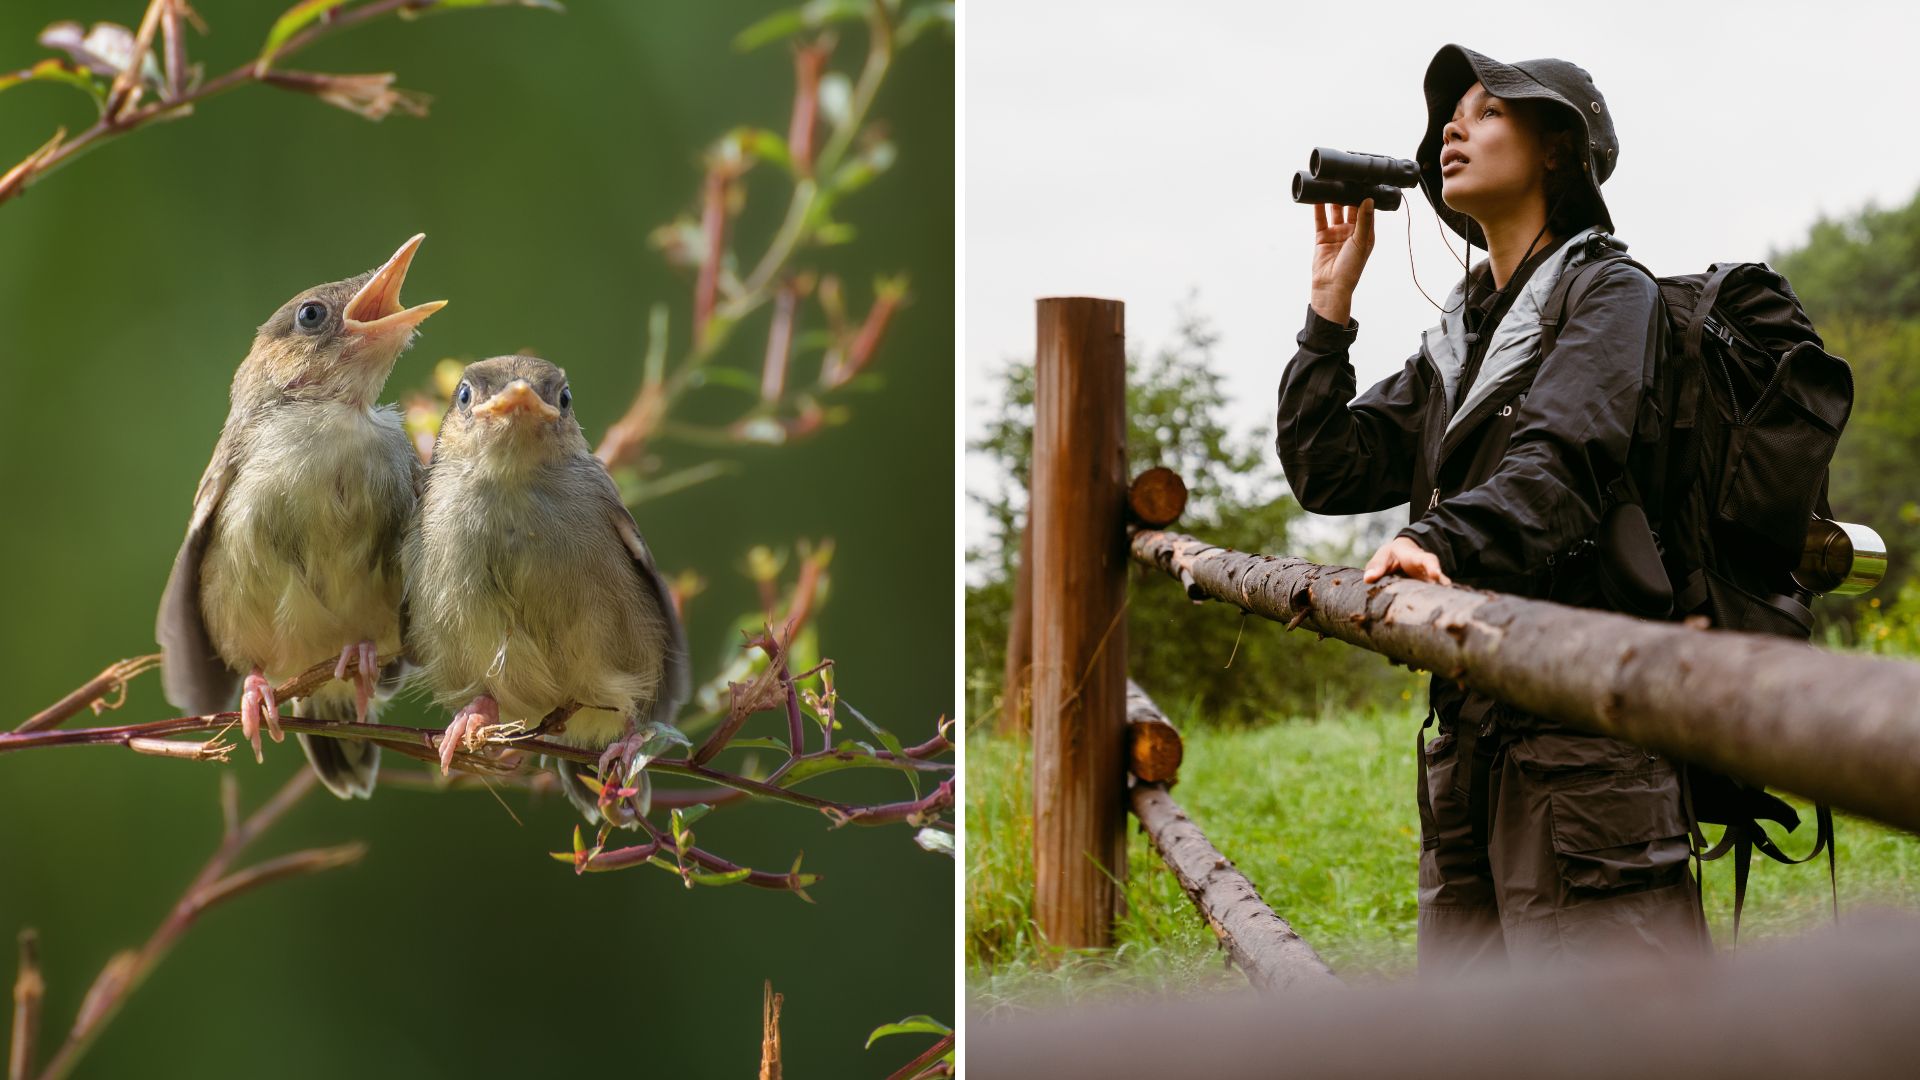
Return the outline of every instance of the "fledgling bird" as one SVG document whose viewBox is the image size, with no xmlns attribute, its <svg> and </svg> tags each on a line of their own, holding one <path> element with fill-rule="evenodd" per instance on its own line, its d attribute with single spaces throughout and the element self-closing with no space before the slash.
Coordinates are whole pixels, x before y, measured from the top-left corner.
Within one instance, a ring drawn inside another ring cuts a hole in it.
<svg viewBox="0 0 1920 1080">
<path fill-rule="evenodd" d="M 273 686 L 321 660 L 338 655 L 337 674 L 356 666 L 354 685 L 330 682 L 291 703 L 294 717 L 333 722 L 369 717 L 376 686 L 376 657 L 401 651 L 401 543 L 417 504 L 422 469 L 394 408 L 374 404 L 397 358 L 442 300 L 405 308 L 398 295 L 423 235 L 415 235 L 377 270 L 303 291 L 280 307 L 260 328 L 232 383 L 230 412 L 195 496 L 190 522 L 160 605 L 156 635 L 163 648 L 165 695 L 177 706 L 201 715 L 230 708 L 238 685 L 243 732 L 260 760 L 262 719 L 276 742 L 283 738 Z M 321 781 L 342 799 L 372 794 L 380 755 L 373 743 L 301 735 L 300 741 Z"/>
<path fill-rule="evenodd" d="M 441 742 L 443 772 L 469 732 L 507 720 L 535 726 L 557 707 L 583 705 L 552 738 L 581 748 L 602 750 L 601 773 L 640 750 L 651 721 L 671 723 L 689 691 L 688 657 L 681 623 L 644 540 L 602 464 L 592 454 L 574 414 L 565 372 L 543 359 L 503 355 L 467 367 L 439 431 L 417 518 L 405 545 L 409 651 L 442 705 L 459 709 Z M 599 820 L 597 801 L 580 781 L 575 765 L 559 763 L 563 789 L 590 822 Z"/>
</svg>

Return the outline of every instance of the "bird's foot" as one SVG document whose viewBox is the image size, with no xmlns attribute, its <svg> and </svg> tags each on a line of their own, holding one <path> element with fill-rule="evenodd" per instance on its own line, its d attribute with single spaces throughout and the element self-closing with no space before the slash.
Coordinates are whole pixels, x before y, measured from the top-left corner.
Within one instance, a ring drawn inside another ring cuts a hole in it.
<svg viewBox="0 0 1920 1080">
<path fill-rule="evenodd" d="M 374 642 L 369 639 L 343 646 L 335 671 L 335 678 L 347 679 L 350 666 L 354 672 L 356 711 L 356 720 L 362 723 L 366 722 L 368 705 L 373 695 L 378 676 L 378 650 Z"/>
<path fill-rule="evenodd" d="M 468 744 L 475 742 L 485 728 L 500 724 L 497 701 L 487 695 L 479 695 L 458 712 L 442 734 L 439 750 L 443 776 L 448 774 L 455 754 L 458 750 L 478 748 Z"/>
<path fill-rule="evenodd" d="M 611 785 L 618 785 L 625 780 L 636 757 L 646 749 L 648 737 L 637 731 L 629 731 L 626 735 L 610 744 L 599 757 L 597 767 L 602 780 Z"/>
<path fill-rule="evenodd" d="M 653 732 L 631 730 L 604 750 L 597 763 L 601 786 L 599 792 L 599 809 L 604 820 L 619 827 L 632 827 L 634 822 L 645 814 L 650 801 L 650 776 L 635 769 L 635 763 L 650 760 L 657 748 L 653 744 Z"/>
<path fill-rule="evenodd" d="M 244 681 L 240 704 L 241 722 L 244 736 L 253 748 L 257 762 L 264 762 L 260 735 L 263 717 L 272 739 L 277 743 L 283 741 L 284 735 L 279 722 L 278 708 L 272 683 L 264 677 L 262 670 L 256 666 Z"/>
</svg>

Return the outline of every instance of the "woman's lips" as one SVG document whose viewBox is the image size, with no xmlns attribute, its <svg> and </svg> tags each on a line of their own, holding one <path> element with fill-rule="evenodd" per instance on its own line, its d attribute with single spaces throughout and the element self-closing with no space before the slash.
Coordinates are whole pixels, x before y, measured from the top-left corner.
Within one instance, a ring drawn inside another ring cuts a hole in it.
<svg viewBox="0 0 1920 1080">
<path fill-rule="evenodd" d="M 1443 177 L 1451 176 L 1464 167 L 1468 163 L 1463 159 L 1455 159 L 1441 166 L 1441 172 Z"/>
</svg>

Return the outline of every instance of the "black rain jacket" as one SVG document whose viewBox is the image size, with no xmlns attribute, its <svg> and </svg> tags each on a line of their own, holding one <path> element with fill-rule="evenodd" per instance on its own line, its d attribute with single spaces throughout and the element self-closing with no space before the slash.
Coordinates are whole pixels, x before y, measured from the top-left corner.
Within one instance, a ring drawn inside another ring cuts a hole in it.
<svg viewBox="0 0 1920 1080">
<path fill-rule="evenodd" d="M 1656 282 L 1621 259 L 1597 272 L 1583 298 L 1569 304 L 1554 348 L 1537 365 L 1530 380 L 1481 402 L 1447 435 L 1450 406 L 1425 339 L 1401 371 L 1360 394 L 1348 352 L 1358 333 L 1356 322 L 1342 328 L 1310 310 L 1279 388 L 1276 446 L 1293 494 L 1305 509 L 1320 514 L 1358 514 L 1410 504 L 1410 524 L 1400 532 L 1436 556 L 1455 583 L 1588 607 L 1603 607 L 1590 540 L 1596 530 L 1606 489 L 1628 468 L 1636 418 L 1666 337 Z M 1451 723 L 1466 703 L 1474 716 L 1484 714 L 1491 700 L 1435 677 L 1431 697 L 1443 723 Z"/>
</svg>

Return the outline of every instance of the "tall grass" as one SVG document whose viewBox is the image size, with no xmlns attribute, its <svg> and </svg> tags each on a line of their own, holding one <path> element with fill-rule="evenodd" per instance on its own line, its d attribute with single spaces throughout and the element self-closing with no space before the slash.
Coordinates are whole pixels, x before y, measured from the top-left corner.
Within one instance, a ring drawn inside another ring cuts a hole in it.
<svg viewBox="0 0 1920 1080">
<path fill-rule="evenodd" d="M 1174 796 L 1221 851 L 1249 876 L 1264 898 L 1350 983 L 1400 978 L 1414 970 L 1418 838 L 1414 750 L 1422 712 L 1410 708 L 1282 722 L 1249 731 L 1210 729 L 1175 715 L 1186 737 L 1186 757 Z M 991 1011 L 1121 991 L 1191 991 L 1211 986 L 1244 986 L 1244 979 L 1228 969 L 1213 935 L 1144 836 L 1132 828 L 1124 913 L 1112 952 L 1060 953 L 1045 948 L 1032 921 L 1031 774 L 1026 743 L 972 732 L 967 753 L 966 959 L 972 1003 Z M 1841 914 L 1873 904 L 1920 909 L 1920 838 L 1844 816 L 1838 821 Z M 1750 883 L 1742 941 L 1777 937 L 1824 923 L 1830 916 L 1825 862 L 1786 868 L 1759 858 Z M 1731 944 L 1732 874 L 1730 860 L 1708 865 L 1705 892 L 1707 915 L 1722 946 Z M 1811 845 L 1811 814 L 1798 802 L 1807 821 L 1785 844 L 1795 854 Z"/>
</svg>

